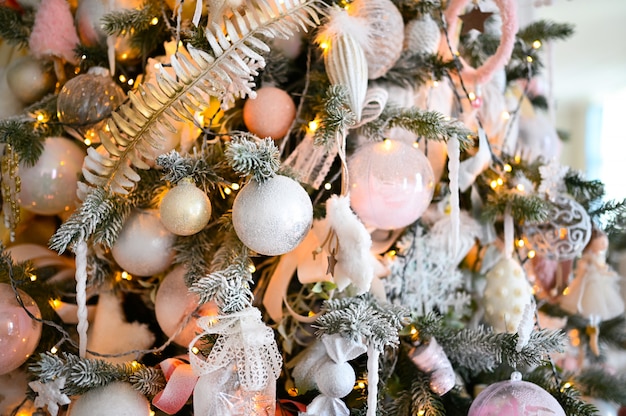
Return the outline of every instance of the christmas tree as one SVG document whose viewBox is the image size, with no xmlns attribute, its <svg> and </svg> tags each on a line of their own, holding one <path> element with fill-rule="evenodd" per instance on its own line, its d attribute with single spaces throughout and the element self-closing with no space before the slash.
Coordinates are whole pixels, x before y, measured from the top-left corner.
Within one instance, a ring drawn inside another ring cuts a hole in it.
<svg viewBox="0 0 626 416">
<path fill-rule="evenodd" d="M 626 378 L 616 360 L 626 348 L 626 321 L 617 272 L 607 254 L 625 246 L 626 202 L 606 199 L 603 183 L 559 163 L 561 139 L 548 112 L 552 103 L 540 87 L 545 44 L 564 41 L 575 29 L 565 22 L 537 21 L 520 28 L 516 1 L 418 0 L 73 0 L 5 0 L 0 3 L 0 31 L 2 54 L 0 125 L 3 230 L 0 269 L 0 410 L 3 415 L 425 415 L 615 415 L 626 402 Z"/>
</svg>

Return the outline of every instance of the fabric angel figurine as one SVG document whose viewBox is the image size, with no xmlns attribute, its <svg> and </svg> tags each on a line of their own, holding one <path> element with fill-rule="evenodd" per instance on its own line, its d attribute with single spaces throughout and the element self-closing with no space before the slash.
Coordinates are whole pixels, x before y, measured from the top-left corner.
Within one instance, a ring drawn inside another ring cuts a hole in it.
<svg viewBox="0 0 626 416">
<path fill-rule="evenodd" d="M 625 307 L 619 287 L 621 277 L 606 262 L 606 255 L 609 243 L 606 234 L 600 230 L 594 229 L 591 239 L 576 264 L 574 279 L 565 291 L 560 301 L 561 307 L 569 313 L 578 313 L 589 320 L 587 331 L 591 339 L 590 346 L 595 355 L 599 355 L 598 342 L 598 326 L 601 321 L 610 320 L 624 313 Z"/>
</svg>

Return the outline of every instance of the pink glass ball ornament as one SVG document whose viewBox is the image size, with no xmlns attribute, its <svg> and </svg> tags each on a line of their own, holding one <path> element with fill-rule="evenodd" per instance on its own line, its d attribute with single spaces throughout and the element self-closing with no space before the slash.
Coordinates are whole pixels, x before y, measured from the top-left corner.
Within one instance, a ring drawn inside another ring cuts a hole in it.
<svg viewBox="0 0 626 416">
<path fill-rule="evenodd" d="M 0 375 L 9 373 L 22 365 L 36 349 L 41 335 L 42 323 L 31 318 L 18 302 L 11 286 L 5 283 L 0 283 Z M 41 318 L 41 313 L 36 303 L 28 294 L 18 289 L 19 294 L 27 310 L 35 317 Z"/>
<path fill-rule="evenodd" d="M 60 137 L 50 137 L 45 139 L 43 152 L 35 165 L 30 167 L 20 164 L 18 174 L 21 180 L 21 188 L 17 198 L 21 207 L 36 214 L 45 215 L 57 215 L 71 210 L 75 205 L 76 200 L 77 182 L 80 176 L 83 161 L 85 154 L 75 143 L 68 139 Z"/>
<path fill-rule="evenodd" d="M 500 416 L 504 415 L 513 416 L 534 415 L 551 416 L 549 415 L 561 416 L 565 416 L 565 412 L 555 398 L 539 386 L 532 383 L 521 380 L 521 374 L 518 372 L 514 372 L 510 380 L 498 382 L 489 386 L 479 394 L 473 402 L 469 410 L 468 416 Z"/>
<path fill-rule="evenodd" d="M 290 95 L 284 90 L 274 87 L 261 87 L 256 94 L 256 98 L 250 98 L 246 100 L 243 109 L 243 119 L 246 126 L 251 132 L 261 138 L 271 137 L 276 140 L 283 138 L 288 131 L 296 115 L 296 107 Z"/>
<path fill-rule="evenodd" d="M 167 192 L 163 198 L 159 209 L 161 220 L 164 226 L 171 232 L 177 235 L 186 236 L 195 234 L 202 230 L 208 223 L 210 219 L 212 210 L 211 203 L 207 195 L 190 180 L 183 179 L 178 185 Z"/>
<path fill-rule="evenodd" d="M 165 271 L 170 265 L 174 257 L 173 245 L 176 237 L 163 226 L 157 210 L 135 210 L 128 218 L 124 224 L 121 232 L 111 250 L 112 256 L 121 268 L 131 274 L 141 276 L 151 276 Z"/>
<path fill-rule="evenodd" d="M 395 229 L 404 227 L 416 221 L 428 207 L 432 199 L 435 185 L 433 171 L 425 155 L 410 144 L 394 140 L 386 140 L 381 142 L 368 143 L 360 147 L 348 161 L 351 206 L 365 225 L 381 229 Z"/>
<path fill-rule="evenodd" d="M 168 338 L 172 336 L 177 332 L 184 322 L 189 313 L 193 312 L 198 306 L 198 297 L 189 291 L 184 279 L 186 269 L 181 266 L 175 268 L 165 276 L 158 289 L 155 300 L 155 313 L 157 322 L 162 331 Z M 185 327 L 174 337 L 174 342 L 186 348 L 196 335 L 202 331 L 196 324 L 196 318 L 192 317 Z M 204 316 L 217 315 L 217 307 L 212 303 L 206 303 L 197 312 L 198 316 Z"/>
<path fill-rule="evenodd" d="M 524 233 L 531 247 L 539 254 L 548 258 L 562 261 L 576 258 L 583 250 L 591 238 L 592 230 L 592 222 L 584 208 L 570 196 L 559 194 L 550 202 L 554 204 L 550 207 L 546 222 L 537 224 L 529 224 L 524 227 Z"/>
<path fill-rule="evenodd" d="M 298 182 L 285 176 L 276 175 L 261 184 L 253 179 L 241 189 L 234 201 L 232 211 L 233 226 L 238 237 L 246 246 L 260 254 L 270 256 L 281 255 L 294 249 L 305 237 L 311 227 L 313 216 L 312 203 L 307 193 Z"/>
</svg>

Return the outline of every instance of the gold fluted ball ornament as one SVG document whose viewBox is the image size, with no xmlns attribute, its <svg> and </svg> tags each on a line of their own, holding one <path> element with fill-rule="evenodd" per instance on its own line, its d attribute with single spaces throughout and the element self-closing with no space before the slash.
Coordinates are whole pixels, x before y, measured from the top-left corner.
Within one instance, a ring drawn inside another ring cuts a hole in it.
<svg viewBox="0 0 626 416">
<path fill-rule="evenodd" d="M 205 192 L 198 188 L 190 178 L 185 178 L 177 186 L 167 192 L 163 198 L 160 207 L 160 213 L 161 221 L 165 227 L 174 234 L 184 236 L 192 235 L 200 231 L 206 226 L 210 219 L 212 210 L 211 203 Z"/>
</svg>

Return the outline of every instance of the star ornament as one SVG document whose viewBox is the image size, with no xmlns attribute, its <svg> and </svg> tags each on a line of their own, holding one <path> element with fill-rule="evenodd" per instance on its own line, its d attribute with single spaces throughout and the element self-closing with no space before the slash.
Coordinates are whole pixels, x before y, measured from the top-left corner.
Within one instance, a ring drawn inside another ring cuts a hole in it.
<svg viewBox="0 0 626 416">
<path fill-rule="evenodd" d="M 474 7 L 471 11 L 465 14 L 459 16 L 463 23 L 461 33 L 461 35 L 465 35 L 473 29 L 478 31 L 482 33 L 484 32 L 485 21 L 494 13 L 490 12 L 482 12 L 478 7 Z"/>
<path fill-rule="evenodd" d="M 65 384 L 65 377 L 59 377 L 53 381 L 45 383 L 38 381 L 34 381 L 29 383 L 30 388 L 37 394 L 34 405 L 39 408 L 47 407 L 49 413 L 53 416 L 57 416 L 60 406 L 69 404 L 71 401 L 68 396 L 61 392 L 61 391 Z"/>
</svg>

